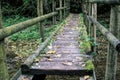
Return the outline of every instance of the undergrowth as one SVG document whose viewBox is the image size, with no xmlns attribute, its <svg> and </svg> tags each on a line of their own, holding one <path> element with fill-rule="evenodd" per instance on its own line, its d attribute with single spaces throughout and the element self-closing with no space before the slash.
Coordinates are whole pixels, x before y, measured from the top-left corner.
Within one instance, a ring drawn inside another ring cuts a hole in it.
<svg viewBox="0 0 120 80">
<path fill-rule="evenodd" d="M 40 32 L 38 24 L 34 25 L 24 30 L 18 32 L 9 37 L 10 39 L 14 41 L 21 40 L 28 40 L 37 39 L 41 39 L 40 34 Z M 16 16 L 7 17 L 3 18 L 3 26 L 6 27 L 10 26 L 11 25 L 16 24 L 23 21 L 30 19 L 31 18 L 27 18 L 19 15 L 14 15 Z M 49 26 L 51 27 L 46 27 L 44 31 L 44 36 L 47 38 L 51 33 L 52 32 L 53 32 L 56 26 Z M 46 20 L 43 22 L 44 25 L 52 23 L 50 21 Z"/>
<path fill-rule="evenodd" d="M 80 43 L 79 41 L 80 45 L 80 47 L 83 54 L 84 52 L 84 54 L 90 51 L 90 41 L 87 35 L 86 28 L 83 21 L 83 14 L 80 14 L 80 22 L 81 20 L 80 25 L 80 29 L 79 27 L 80 35 L 80 39 L 79 37 Z"/>
</svg>

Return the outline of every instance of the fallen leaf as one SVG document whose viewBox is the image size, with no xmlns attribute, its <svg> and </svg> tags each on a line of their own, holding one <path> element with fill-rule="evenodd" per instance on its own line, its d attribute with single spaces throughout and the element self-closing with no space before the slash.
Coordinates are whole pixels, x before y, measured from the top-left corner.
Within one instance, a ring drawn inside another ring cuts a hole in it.
<svg viewBox="0 0 120 80">
<path fill-rule="evenodd" d="M 55 50 L 51 50 L 46 53 L 50 54 L 55 54 L 57 52 Z"/>
<path fill-rule="evenodd" d="M 87 75 L 83 77 L 85 78 L 83 79 L 87 80 L 91 78 L 89 77 L 91 76 Z"/>
<path fill-rule="evenodd" d="M 56 58 L 59 58 L 63 55 L 60 54 L 55 55 Z"/>
<path fill-rule="evenodd" d="M 82 64 L 82 67 L 85 67 L 85 64 Z"/>
<path fill-rule="evenodd" d="M 28 80 L 28 77 L 27 79 L 24 75 L 22 78 L 22 80 Z"/>
<path fill-rule="evenodd" d="M 62 62 L 63 65 L 71 66 L 72 64 L 72 62 Z"/>
<path fill-rule="evenodd" d="M 35 63 L 39 62 L 39 60 L 40 59 L 36 58 L 34 60 Z"/>
<path fill-rule="evenodd" d="M 53 59 L 49 58 L 50 59 L 46 59 L 49 61 L 53 61 Z"/>
<path fill-rule="evenodd" d="M 81 61 L 83 58 L 81 57 L 76 57 L 76 59 Z"/>
<path fill-rule="evenodd" d="M 52 46 L 48 46 L 48 49 L 52 49 Z"/>
</svg>

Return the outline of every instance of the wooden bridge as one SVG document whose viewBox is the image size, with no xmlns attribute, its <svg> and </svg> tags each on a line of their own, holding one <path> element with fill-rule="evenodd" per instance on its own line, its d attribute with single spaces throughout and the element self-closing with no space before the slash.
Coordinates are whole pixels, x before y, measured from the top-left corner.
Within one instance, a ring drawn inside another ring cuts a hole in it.
<svg viewBox="0 0 120 80">
<path fill-rule="evenodd" d="M 73 14 L 69 15 L 66 19 L 66 13 L 68 16 L 70 7 L 70 1 L 68 0 L 59 0 L 60 6 L 59 8 L 56 8 L 56 0 L 53 0 L 53 12 L 48 14 L 43 15 L 43 0 L 37 0 L 37 3 L 38 17 L 10 26 L 6 28 L 2 28 L 2 25 L 0 25 L 1 29 L 0 30 L 0 41 L 1 39 L 0 46 L 0 61 L 1 59 L 0 65 L 1 69 L 0 70 L 0 80 L 9 80 L 6 63 L 5 63 L 4 59 L 6 59 L 6 58 L 3 47 L 4 47 L 3 43 L 4 39 L 5 38 L 17 32 L 27 28 L 35 24 L 39 23 L 40 27 L 40 32 L 42 39 L 43 42 L 38 48 L 34 54 L 29 56 L 27 60 L 24 63 L 19 70 L 13 77 L 11 80 L 44 80 L 47 74 L 48 75 L 77 75 L 81 76 L 80 80 L 96 80 L 95 72 L 94 71 L 94 67 L 87 69 L 86 66 L 93 65 L 92 61 L 94 60 L 91 55 L 83 54 L 79 45 L 80 38 L 79 37 L 83 34 L 80 34 L 80 23 L 80 18 L 79 14 Z M 96 38 L 97 40 L 96 33 L 96 27 L 102 34 L 102 35 L 106 37 L 110 45 L 108 46 L 110 47 L 109 52 L 107 59 L 106 72 L 105 76 L 105 80 L 116 80 L 116 72 L 117 56 L 120 51 L 120 43 L 119 38 L 120 40 L 120 35 L 119 30 L 117 34 L 116 31 L 117 29 L 120 30 L 119 25 L 120 27 L 120 6 L 119 8 L 120 1 L 118 0 L 113 0 L 115 1 L 109 0 L 84 0 L 82 3 L 83 8 L 84 20 L 85 25 L 86 25 L 88 37 L 89 37 L 94 40 L 91 40 L 91 43 L 96 43 Z M 111 27 L 111 32 L 108 30 L 97 21 L 97 4 L 100 3 L 109 4 L 112 6 L 111 9 L 111 19 L 110 23 Z M 44 37 L 44 29 L 42 25 L 42 21 L 48 18 L 53 18 L 53 24 L 57 24 L 56 17 L 59 12 L 59 21 L 62 21 L 64 17 L 66 22 L 62 22 L 55 30 L 46 40 Z M 91 50 L 88 54 L 95 53 L 96 51 L 96 45 L 91 44 Z M 47 49 L 46 54 L 39 54 L 45 49 Z M 82 78 L 82 77 L 88 75 L 89 75 L 89 78 Z"/>
</svg>

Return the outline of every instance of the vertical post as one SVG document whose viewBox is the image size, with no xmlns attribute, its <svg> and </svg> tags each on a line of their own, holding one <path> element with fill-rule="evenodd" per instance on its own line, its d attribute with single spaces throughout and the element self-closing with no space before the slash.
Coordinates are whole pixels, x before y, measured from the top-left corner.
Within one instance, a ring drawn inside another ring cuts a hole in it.
<svg viewBox="0 0 120 80">
<path fill-rule="evenodd" d="M 66 8 L 67 6 L 66 10 L 67 8 L 66 16 L 68 16 L 70 11 L 70 0 L 66 0 Z"/>
<path fill-rule="evenodd" d="M 43 14 L 43 0 L 37 0 L 37 10 L 38 16 L 42 16 Z M 42 43 L 44 40 L 44 28 L 42 24 L 42 22 L 39 23 L 40 29 L 40 35 L 42 39 Z"/>
<path fill-rule="evenodd" d="M 92 45 L 92 51 L 96 53 L 96 26 L 93 24 L 93 35 L 92 35 L 94 39 L 93 38 L 93 43 L 94 45 Z M 98 4 L 94 3 L 92 5 L 92 17 L 97 20 L 97 5 Z M 95 43 L 95 44 L 94 44 L 94 43 Z"/>
<path fill-rule="evenodd" d="M 117 64 L 117 60 L 118 52 L 114 49 L 112 45 L 110 43 L 109 52 L 107 56 L 106 72 L 105 75 L 105 80 L 116 80 L 116 74 Z M 113 34 L 118 38 L 120 39 L 120 32 L 119 34 L 120 26 L 120 6 L 118 5 L 114 5 L 116 6 L 112 6 L 111 9 L 110 24 L 110 30 L 112 33 Z"/>
<path fill-rule="evenodd" d="M 9 80 L 9 77 L 7 68 L 6 55 L 4 49 L 4 41 L 0 41 L 0 80 Z M 0 1 L 0 28 L 2 28 L 2 13 L 1 10 L 2 12 L 1 7 L 1 0 Z"/>
<path fill-rule="evenodd" d="M 64 17 L 65 19 L 66 11 L 66 0 L 64 0 L 64 8 L 65 6 L 64 13 Z"/>
<path fill-rule="evenodd" d="M 90 37 L 91 34 L 91 22 L 89 21 L 88 30 L 88 34 L 90 38 L 91 36 Z M 91 3 L 89 3 L 89 11 L 88 15 L 91 16 L 91 11 L 92 13 L 91 9 L 92 11 L 91 7 Z"/>
<path fill-rule="evenodd" d="M 56 6 L 56 0 L 52 0 L 52 11 L 55 12 Z M 56 24 L 56 16 L 53 16 L 53 25 Z"/>
<path fill-rule="evenodd" d="M 60 21 L 62 21 L 62 10 L 60 10 Z M 59 0 L 60 6 L 61 9 L 62 7 L 62 0 Z"/>
</svg>

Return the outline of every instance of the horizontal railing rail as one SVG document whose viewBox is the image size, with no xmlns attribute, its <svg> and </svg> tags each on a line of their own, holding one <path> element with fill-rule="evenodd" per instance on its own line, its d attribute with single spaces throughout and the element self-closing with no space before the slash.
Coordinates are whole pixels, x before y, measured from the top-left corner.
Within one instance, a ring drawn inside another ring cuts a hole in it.
<svg viewBox="0 0 120 80">
<path fill-rule="evenodd" d="M 27 28 L 37 23 L 46 19 L 54 16 L 58 14 L 57 12 L 53 12 L 42 16 L 31 19 L 27 20 L 28 21 L 21 22 L 17 24 L 6 27 L 7 28 L 0 29 L 0 40 L 1 40 L 17 32 Z"/>
<path fill-rule="evenodd" d="M 87 17 L 89 20 L 90 22 L 91 20 L 91 24 L 95 24 L 96 26 L 102 34 L 106 37 L 107 37 L 107 39 L 114 47 L 119 53 L 120 51 L 120 40 L 118 39 L 108 30 L 96 20 L 92 17 L 91 16 L 87 16 Z"/>
<path fill-rule="evenodd" d="M 120 4 L 120 0 L 84 0 L 84 2 L 96 3 L 100 3 L 109 4 Z"/>
<path fill-rule="evenodd" d="M 56 8 L 56 11 L 67 9 L 67 7 L 62 7 L 60 8 Z"/>
</svg>

